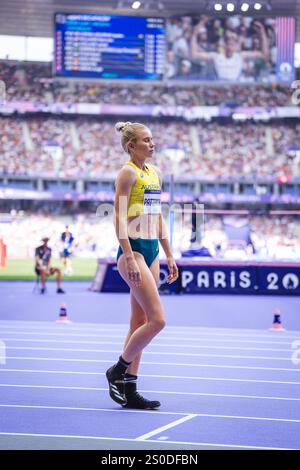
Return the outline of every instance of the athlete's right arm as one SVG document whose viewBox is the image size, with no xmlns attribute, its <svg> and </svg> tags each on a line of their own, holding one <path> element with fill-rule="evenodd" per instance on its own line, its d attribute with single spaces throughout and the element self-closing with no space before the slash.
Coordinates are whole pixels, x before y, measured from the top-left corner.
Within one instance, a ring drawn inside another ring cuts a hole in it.
<svg viewBox="0 0 300 470">
<path fill-rule="evenodd" d="M 116 189 L 114 209 L 114 222 L 116 234 L 121 246 L 126 262 L 127 273 L 130 281 L 139 286 L 141 282 L 141 275 L 139 267 L 135 259 L 128 237 L 128 219 L 127 215 L 128 205 L 131 189 L 136 182 L 136 174 L 134 169 L 129 166 L 125 166 L 121 170 L 117 177 L 115 185 Z"/>
</svg>

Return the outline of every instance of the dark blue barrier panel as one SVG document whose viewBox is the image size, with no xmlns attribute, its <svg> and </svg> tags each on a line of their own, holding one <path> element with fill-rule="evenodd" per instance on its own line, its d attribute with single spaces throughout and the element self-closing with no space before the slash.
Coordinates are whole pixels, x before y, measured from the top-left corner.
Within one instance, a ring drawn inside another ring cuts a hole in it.
<svg viewBox="0 0 300 470">
<path fill-rule="evenodd" d="M 127 285 L 118 272 L 116 263 L 108 263 L 106 273 L 103 282 L 101 290 L 101 292 L 129 292 L 129 289 Z"/>
<path fill-rule="evenodd" d="M 161 263 L 160 278 L 161 283 L 159 288 L 160 293 L 171 294 L 185 293 L 192 294 L 244 294 L 256 295 L 260 294 L 265 295 L 300 295 L 300 264 L 278 264 L 258 262 L 253 263 L 215 262 L 178 261 L 179 272 L 180 274 L 179 279 L 171 285 L 165 283 L 168 273 L 167 265 L 163 262 Z M 101 292 L 129 292 L 129 288 L 119 274 L 115 262 L 108 262 L 106 268 L 100 288 Z"/>
<path fill-rule="evenodd" d="M 260 288 L 260 293 L 265 294 L 278 295 L 300 295 L 300 266 L 290 265 L 282 265 L 284 266 L 276 265 L 272 266 L 261 266 L 257 268 L 258 276 L 258 281 Z"/>
<path fill-rule="evenodd" d="M 183 293 L 207 293 L 211 294 L 218 293 L 224 294 L 228 293 L 233 294 L 257 294 L 258 288 L 258 284 L 256 274 L 256 268 L 252 266 L 243 266 L 213 265 L 204 265 L 198 266 L 194 264 L 190 266 L 185 265 L 181 267 L 181 281 Z"/>
</svg>

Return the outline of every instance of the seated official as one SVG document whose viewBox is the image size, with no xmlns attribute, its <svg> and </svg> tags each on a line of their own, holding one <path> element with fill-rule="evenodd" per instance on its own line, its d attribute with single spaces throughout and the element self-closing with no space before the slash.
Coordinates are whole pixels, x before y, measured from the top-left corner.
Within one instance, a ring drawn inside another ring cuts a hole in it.
<svg viewBox="0 0 300 470">
<path fill-rule="evenodd" d="M 41 276 L 41 283 L 42 285 L 41 290 L 41 294 L 45 294 L 46 282 L 47 278 L 55 273 L 56 273 L 57 289 L 57 293 L 61 294 L 66 292 L 61 288 L 61 271 L 59 268 L 51 267 L 51 261 L 52 251 L 50 247 L 48 247 L 49 238 L 47 237 L 42 238 L 43 244 L 35 249 L 35 271 L 38 276 Z"/>
</svg>

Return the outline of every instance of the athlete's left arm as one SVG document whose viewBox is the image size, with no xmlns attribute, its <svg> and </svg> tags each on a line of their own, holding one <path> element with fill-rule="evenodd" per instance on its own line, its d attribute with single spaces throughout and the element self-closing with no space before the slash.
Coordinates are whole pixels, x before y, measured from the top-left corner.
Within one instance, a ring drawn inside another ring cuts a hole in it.
<svg viewBox="0 0 300 470">
<path fill-rule="evenodd" d="M 162 213 L 160 213 L 158 217 L 159 217 L 158 230 L 159 234 L 158 235 L 159 241 L 163 249 L 166 256 L 168 268 L 169 270 L 169 274 L 167 278 L 167 283 L 171 283 L 175 281 L 178 277 L 178 269 L 174 258 L 172 252 L 171 247 L 169 241 L 169 236 L 168 232 Z M 159 177 L 160 181 L 160 185 L 162 188 L 162 179 L 160 170 L 156 166 L 155 168 Z"/>
<path fill-rule="evenodd" d="M 169 241 L 169 234 L 162 214 L 161 212 L 158 216 L 158 237 L 161 245 L 165 253 L 167 259 L 173 257 L 172 252 Z M 160 171 L 157 167 L 153 165 L 157 174 L 159 178 L 160 186 L 161 189 L 162 187 L 162 176 Z"/>
</svg>

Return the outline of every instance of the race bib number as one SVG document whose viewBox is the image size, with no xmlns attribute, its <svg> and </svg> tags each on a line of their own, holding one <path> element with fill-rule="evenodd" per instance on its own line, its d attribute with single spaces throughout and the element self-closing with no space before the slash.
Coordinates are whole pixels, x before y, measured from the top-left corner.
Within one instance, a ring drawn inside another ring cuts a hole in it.
<svg viewBox="0 0 300 470">
<path fill-rule="evenodd" d="M 144 209 L 144 214 L 157 214 L 161 213 L 161 191 L 159 190 L 145 190 L 144 195 L 144 205 L 143 203 Z"/>
</svg>

